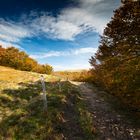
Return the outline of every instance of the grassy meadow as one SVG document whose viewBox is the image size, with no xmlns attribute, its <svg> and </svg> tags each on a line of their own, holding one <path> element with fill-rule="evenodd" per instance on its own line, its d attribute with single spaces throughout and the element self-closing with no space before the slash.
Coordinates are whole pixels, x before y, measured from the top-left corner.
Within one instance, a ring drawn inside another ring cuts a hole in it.
<svg viewBox="0 0 140 140">
<path fill-rule="evenodd" d="M 71 140 L 85 140 L 95 139 L 96 133 L 93 127 L 93 123 L 91 115 L 87 110 L 84 101 L 80 96 L 78 88 L 73 85 L 67 81 L 63 81 L 59 82 L 59 78 L 54 76 L 48 75 L 44 75 L 46 86 L 48 102 L 48 109 L 47 113 L 43 111 L 43 103 L 40 98 L 40 94 L 42 91 L 40 80 L 40 74 L 35 73 L 31 72 L 20 71 L 5 67 L 0 66 L 0 139 L 3 140 L 66 140 L 64 139 Z M 59 83 L 61 87 L 61 90 L 59 90 Z"/>
</svg>

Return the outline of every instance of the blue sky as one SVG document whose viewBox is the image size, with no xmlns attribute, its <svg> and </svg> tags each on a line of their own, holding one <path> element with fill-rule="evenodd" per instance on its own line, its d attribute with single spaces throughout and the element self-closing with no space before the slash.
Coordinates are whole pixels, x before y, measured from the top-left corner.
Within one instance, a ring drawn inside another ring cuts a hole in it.
<svg viewBox="0 0 140 140">
<path fill-rule="evenodd" d="M 91 56 L 95 54 L 99 45 L 99 35 L 102 35 L 104 29 L 106 25 L 110 20 L 113 14 L 113 10 L 114 10 L 120 6 L 120 0 L 50 0 L 21 0 L 23 1 L 15 0 L 0 0 L 0 43 L 3 47 L 14 46 L 20 49 L 25 51 L 32 57 L 42 64 L 48 63 L 53 66 L 54 70 L 66 70 L 83 69 L 87 69 L 91 67 L 88 62 Z"/>
</svg>

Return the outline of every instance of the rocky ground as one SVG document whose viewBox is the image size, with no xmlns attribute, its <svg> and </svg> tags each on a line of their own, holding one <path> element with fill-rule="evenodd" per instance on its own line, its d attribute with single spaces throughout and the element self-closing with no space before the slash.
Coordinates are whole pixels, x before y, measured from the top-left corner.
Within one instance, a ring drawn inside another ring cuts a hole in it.
<svg viewBox="0 0 140 140">
<path fill-rule="evenodd" d="M 73 84 L 79 87 L 81 91 L 81 93 L 86 102 L 88 108 L 92 114 L 93 116 L 94 127 L 96 128 L 98 133 L 98 138 L 96 139 L 103 140 L 140 140 L 140 124 L 138 120 L 135 119 L 139 119 L 138 117 L 130 118 L 134 115 L 135 117 L 135 112 L 132 116 L 132 112 L 119 113 L 122 112 L 121 108 L 116 110 L 113 106 L 116 104 L 114 99 L 112 98 L 114 97 L 109 97 L 111 102 L 107 101 L 105 97 L 109 95 L 107 93 L 101 90 L 97 87 L 92 85 L 92 86 L 86 83 L 80 82 L 70 82 Z M 131 114 L 131 115 L 129 118 L 129 114 Z"/>
</svg>

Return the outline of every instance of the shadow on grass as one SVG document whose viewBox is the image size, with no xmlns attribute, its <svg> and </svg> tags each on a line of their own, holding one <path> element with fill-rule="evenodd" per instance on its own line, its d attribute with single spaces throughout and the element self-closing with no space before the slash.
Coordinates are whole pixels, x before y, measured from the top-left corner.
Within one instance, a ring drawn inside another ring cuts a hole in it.
<svg viewBox="0 0 140 140">
<path fill-rule="evenodd" d="M 0 122 L 0 139 L 5 140 L 5 139 L 18 140 L 63 140 L 66 138 L 69 140 L 73 139 L 77 139 L 83 140 L 85 139 L 82 130 L 79 125 L 76 121 L 77 117 L 78 117 L 73 107 L 73 102 L 72 104 L 73 97 L 71 96 L 74 92 L 75 95 L 75 90 L 72 90 L 72 86 L 69 82 L 63 81 L 65 82 L 46 82 L 46 87 L 48 95 L 47 94 L 48 102 L 48 110 L 47 114 L 44 114 L 43 109 L 43 102 L 40 100 L 36 100 L 34 103 L 30 102 L 31 98 L 35 98 L 35 97 L 39 96 L 42 91 L 42 89 L 41 85 L 39 81 L 37 81 L 33 83 L 19 83 L 20 87 L 19 89 L 6 89 L 2 91 L 2 96 L 0 96 L 0 105 L 2 110 L 5 111 L 6 109 L 6 115 L 1 112 L 0 116 L 2 119 Z M 59 90 L 59 84 L 60 84 L 62 88 L 60 92 Z M 70 89 L 72 93 L 70 93 L 68 89 Z M 10 112 L 9 114 L 7 113 Z"/>
<path fill-rule="evenodd" d="M 45 137 L 49 139 L 50 135 L 53 139 L 53 137 L 51 133 L 54 133 L 52 121 L 56 120 L 57 113 L 59 113 L 58 109 L 58 105 L 61 105 L 61 99 L 59 96 L 55 96 L 55 92 L 54 95 L 48 96 L 48 100 L 50 101 L 49 106 L 50 106 L 49 110 L 49 114 L 46 116 L 44 116 L 43 111 L 43 105 L 42 101 L 38 100 L 37 99 L 35 103 L 30 103 L 30 99 L 39 96 L 39 95 L 42 91 L 41 85 L 38 80 L 37 82 L 33 83 L 19 83 L 20 87 L 19 89 L 6 89 L 1 92 L 5 96 L 0 96 L 0 104 L 3 109 L 7 109 L 7 112 L 12 112 L 11 114 L 7 115 L 7 118 L 4 114 L 2 122 L 0 124 L 0 134 L 1 138 L 0 139 L 5 139 L 9 138 L 14 139 L 45 139 Z M 51 83 L 46 83 L 46 86 L 49 87 Z M 54 119 L 49 118 L 47 117 L 51 117 Z"/>
</svg>

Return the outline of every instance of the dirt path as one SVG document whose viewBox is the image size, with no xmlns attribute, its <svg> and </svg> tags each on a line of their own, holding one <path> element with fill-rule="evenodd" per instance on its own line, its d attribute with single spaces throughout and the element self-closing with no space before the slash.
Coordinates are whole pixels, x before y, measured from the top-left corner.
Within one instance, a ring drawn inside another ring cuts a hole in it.
<svg viewBox="0 0 140 140">
<path fill-rule="evenodd" d="M 92 85 L 92 86 L 86 83 L 80 82 L 70 82 L 73 84 L 79 87 L 82 95 L 86 101 L 87 106 L 90 111 L 93 115 L 93 120 L 94 124 L 93 124 L 97 130 L 99 134 L 98 140 L 140 140 L 140 127 L 139 125 L 137 126 L 133 124 L 133 122 L 127 119 L 126 116 L 121 115 L 114 109 L 112 107 L 110 103 L 106 101 L 104 97 L 100 96 L 102 94 L 106 94 L 106 93 L 100 90 L 95 86 Z"/>
</svg>

